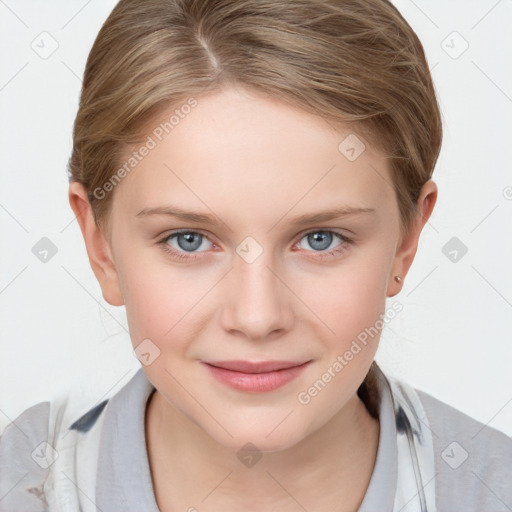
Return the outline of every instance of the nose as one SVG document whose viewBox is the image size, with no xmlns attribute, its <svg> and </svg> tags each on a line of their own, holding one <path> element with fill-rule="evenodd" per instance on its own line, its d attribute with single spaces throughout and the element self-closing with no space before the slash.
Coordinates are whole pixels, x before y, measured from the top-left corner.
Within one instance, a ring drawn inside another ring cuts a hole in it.
<svg viewBox="0 0 512 512">
<path fill-rule="evenodd" d="M 223 327 L 227 332 L 248 338 L 254 341 L 263 341 L 269 339 L 274 339 L 290 329 L 294 318 L 292 306 L 293 295 L 287 286 L 283 275 L 272 266 L 271 255 L 264 251 L 256 260 L 250 263 L 237 255 L 234 259 L 233 268 L 224 284 L 226 288 L 226 299 L 222 306 L 223 310 L 221 315 Z"/>
</svg>

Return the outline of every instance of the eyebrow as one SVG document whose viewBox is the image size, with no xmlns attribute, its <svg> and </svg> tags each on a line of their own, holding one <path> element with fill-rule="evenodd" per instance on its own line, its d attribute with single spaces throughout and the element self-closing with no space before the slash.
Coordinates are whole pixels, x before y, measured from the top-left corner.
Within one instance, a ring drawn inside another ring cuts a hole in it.
<svg viewBox="0 0 512 512">
<path fill-rule="evenodd" d="M 355 215 L 372 213 L 376 212 L 375 208 L 344 206 L 336 208 L 308 214 L 299 215 L 288 220 L 288 223 L 293 225 L 317 223 Z M 203 214 L 182 209 L 175 206 L 158 206 L 160 207 L 145 208 L 138 213 L 136 217 L 144 218 L 149 216 L 160 215 L 170 216 L 178 218 L 185 221 L 210 225 L 217 225 L 221 222 L 213 215 Z"/>
</svg>

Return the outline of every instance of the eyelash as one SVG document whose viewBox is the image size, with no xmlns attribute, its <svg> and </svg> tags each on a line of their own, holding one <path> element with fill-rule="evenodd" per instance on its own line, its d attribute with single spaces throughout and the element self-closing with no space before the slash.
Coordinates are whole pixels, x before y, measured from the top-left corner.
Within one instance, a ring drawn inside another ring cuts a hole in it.
<svg viewBox="0 0 512 512">
<path fill-rule="evenodd" d="M 162 249 L 173 257 L 179 260 L 189 261 L 193 261 L 200 257 L 194 253 L 183 253 L 172 248 L 167 243 L 171 238 L 180 234 L 190 233 L 202 235 L 204 237 L 208 240 L 210 239 L 205 234 L 200 231 L 188 230 L 179 230 L 169 234 L 157 242 L 160 245 L 162 245 Z M 334 249 L 325 252 L 309 251 L 307 252 L 317 252 L 318 256 L 317 257 L 321 259 L 335 256 L 347 250 L 347 244 L 349 245 L 353 243 L 353 239 L 341 234 L 341 233 L 331 230 L 316 229 L 303 233 L 294 245 L 302 240 L 307 235 L 315 233 L 331 233 L 338 237 L 343 243 L 338 246 Z"/>
</svg>

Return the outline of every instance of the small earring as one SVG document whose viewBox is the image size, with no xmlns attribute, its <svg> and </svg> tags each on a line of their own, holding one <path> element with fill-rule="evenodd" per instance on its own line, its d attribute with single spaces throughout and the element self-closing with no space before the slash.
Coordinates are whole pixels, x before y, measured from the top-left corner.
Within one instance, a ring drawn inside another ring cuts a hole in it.
<svg viewBox="0 0 512 512">
<path fill-rule="evenodd" d="M 401 277 L 397 275 L 395 275 L 394 278 L 397 283 L 401 283 L 402 281 Z"/>
</svg>

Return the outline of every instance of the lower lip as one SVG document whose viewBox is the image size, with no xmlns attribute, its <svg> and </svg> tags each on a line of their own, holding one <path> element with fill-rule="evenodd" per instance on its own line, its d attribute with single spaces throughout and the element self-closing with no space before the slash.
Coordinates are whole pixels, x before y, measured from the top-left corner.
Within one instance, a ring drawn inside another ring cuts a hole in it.
<svg viewBox="0 0 512 512">
<path fill-rule="evenodd" d="M 217 367 L 204 363 L 215 378 L 224 384 L 229 386 L 235 389 L 247 392 L 268 392 L 280 388 L 298 377 L 300 374 L 310 362 L 310 361 L 301 365 L 285 369 L 270 372 L 260 373 L 246 373 L 229 370 Z"/>
</svg>

